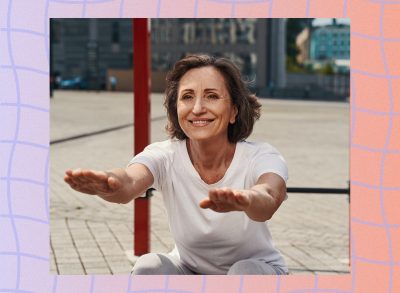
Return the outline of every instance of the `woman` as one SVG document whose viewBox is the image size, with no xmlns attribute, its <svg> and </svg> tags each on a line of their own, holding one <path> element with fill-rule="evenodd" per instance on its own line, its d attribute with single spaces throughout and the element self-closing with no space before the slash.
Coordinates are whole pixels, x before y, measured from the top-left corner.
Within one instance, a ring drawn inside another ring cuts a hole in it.
<svg viewBox="0 0 400 293">
<path fill-rule="evenodd" d="M 266 222 L 271 218 L 286 197 L 287 168 L 282 156 L 271 145 L 264 143 L 255 143 L 244 141 L 252 132 L 254 123 L 259 117 L 260 105 L 254 95 L 250 94 L 235 65 L 228 60 L 201 55 L 187 57 L 177 62 L 167 77 L 167 84 L 165 104 L 168 116 L 167 130 L 171 139 L 149 145 L 144 151 L 133 158 L 127 168 L 102 172 L 90 170 L 66 170 L 65 181 L 75 190 L 90 194 L 95 194 L 110 202 L 127 203 L 143 194 L 151 185 L 162 192 L 168 215 L 169 223 L 176 244 L 174 250 L 168 254 L 149 253 L 140 257 L 133 268 L 133 274 L 288 274 L 282 255 L 274 247 Z"/>
</svg>

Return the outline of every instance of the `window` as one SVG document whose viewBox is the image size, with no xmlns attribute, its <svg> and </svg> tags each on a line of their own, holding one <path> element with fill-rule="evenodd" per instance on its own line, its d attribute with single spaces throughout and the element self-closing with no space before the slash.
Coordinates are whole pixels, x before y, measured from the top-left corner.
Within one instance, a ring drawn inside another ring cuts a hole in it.
<svg viewBox="0 0 400 293">
<path fill-rule="evenodd" d="M 119 43 L 120 39 L 119 26 L 119 22 L 115 21 L 114 23 L 113 21 L 112 28 L 112 43 Z"/>
<path fill-rule="evenodd" d="M 60 23 L 53 19 L 51 19 L 50 24 L 50 29 L 51 37 L 50 35 L 51 41 L 55 44 L 56 44 L 60 43 L 61 35 L 61 28 Z"/>
</svg>

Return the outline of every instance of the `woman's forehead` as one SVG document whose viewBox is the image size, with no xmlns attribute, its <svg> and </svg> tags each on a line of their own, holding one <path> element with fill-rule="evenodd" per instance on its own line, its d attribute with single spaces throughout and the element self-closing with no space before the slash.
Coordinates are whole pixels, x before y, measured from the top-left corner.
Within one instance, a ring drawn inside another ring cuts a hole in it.
<svg viewBox="0 0 400 293">
<path fill-rule="evenodd" d="M 203 89 L 215 89 L 221 91 L 226 90 L 225 80 L 222 74 L 218 70 L 211 66 L 195 68 L 186 72 L 182 77 L 179 82 L 179 91 L 190 90 Z"/>
</svg>

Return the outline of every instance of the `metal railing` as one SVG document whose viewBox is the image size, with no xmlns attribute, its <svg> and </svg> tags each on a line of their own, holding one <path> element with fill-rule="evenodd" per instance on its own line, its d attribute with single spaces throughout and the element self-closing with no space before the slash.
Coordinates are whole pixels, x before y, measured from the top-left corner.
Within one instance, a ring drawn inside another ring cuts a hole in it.
<svg viewBox="0 0 400 293">
<path fill-rule="evenodd" d="M 287 189 L 287 193 L 294 193 L 313 194 L 346 194 L 348 198 L 349 204 L 350 202 L 350 182 L 348 182 L 348 188 L 329 188 L 309 187 L 288 187 Z"/>
<path fill-rule="evenodd" d="M 350 194 L 350 188 L 319 188 L 301 187 L 288 187 L 287 190 L 288 193 L 309 193 L 328 194 Z"/>
</svg>

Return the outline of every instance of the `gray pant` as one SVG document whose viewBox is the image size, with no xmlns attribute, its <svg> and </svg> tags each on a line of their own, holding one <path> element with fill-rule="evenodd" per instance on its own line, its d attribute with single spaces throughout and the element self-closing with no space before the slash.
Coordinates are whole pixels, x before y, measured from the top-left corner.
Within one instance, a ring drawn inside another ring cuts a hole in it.
<svg viewBox="0 0 400 293">
<path fill-rule="evenodd" d="M 137 260 L 133 268 L 132 273 L 134 275 L 194 275 L 199 273 L 192 271 L 174 257 L 167 254 L 148 253 L 142 256 Z M 244 260 L 241 260 L 233 264 L 227 273 L 227 275 L 285 275 L 286 273 L 281 267 L 268 263 L 262 259 L 248 259 Z"/>
</svg>

